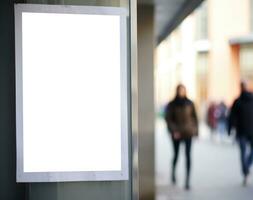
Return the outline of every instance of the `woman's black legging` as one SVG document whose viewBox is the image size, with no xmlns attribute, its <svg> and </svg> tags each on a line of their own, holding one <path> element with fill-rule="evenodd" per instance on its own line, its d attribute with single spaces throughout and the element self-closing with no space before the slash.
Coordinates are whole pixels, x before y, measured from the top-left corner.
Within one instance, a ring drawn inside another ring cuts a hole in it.
<svg viewBox="0 0 253 200">
<path fill-rule="evenodd" d="M 173 176 L 175 176 L 176 166 L 177 164 L 179 151 L 180 147 L 180 143 L 185 143 L 185 147 L 186 165 L 186 180 L 187 184 L 189 182 L 191 166 L 191 148 L 192 140 L 190 137 L 189 139 L 185 139 L 179 140 L 172 139 L 173 147 L 174 151 L 174 155 L 172 163 L 172 170 Z"/>
</svg>

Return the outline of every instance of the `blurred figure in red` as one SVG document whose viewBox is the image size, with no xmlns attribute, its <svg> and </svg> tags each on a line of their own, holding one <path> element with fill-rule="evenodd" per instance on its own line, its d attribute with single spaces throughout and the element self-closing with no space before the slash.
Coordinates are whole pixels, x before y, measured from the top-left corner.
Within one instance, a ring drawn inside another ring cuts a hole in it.
<svg viewBox="0 0 253 200">
<path fill-rule="evenodd" d="M 190 189 L 190 180 L 191 158 L 191 153 L 192 137 L 197 136 L 198 132 L 198 122 L 195 108 L 193 102 L 187 98 L 185 85 L 179 84 L 176 90 L 176 95 L 174 99 L 167 105 L 165 112 L 165 118 L 169 132 L 171 133 L 172 143 L 173 143 L 174 155 L 172 163 L 172 183 L 175 184 L 176 182 L 176 167 L 177 163 L 180 144 L 183 143 L 185 144 L 186 166 L 186 174 L 185 189 Z"/>
<path fill-rule="evenodd" d="M 207 123 L 210 129 L 212 134 L 214 134 L 216 130 L 217 126 L 217 116 L 216 118 L 217 114 L 216 115 L 217 111 L 217 105 L 213 102 L 211 102 L 208 108 L 207 115 Z"/>
</svg>

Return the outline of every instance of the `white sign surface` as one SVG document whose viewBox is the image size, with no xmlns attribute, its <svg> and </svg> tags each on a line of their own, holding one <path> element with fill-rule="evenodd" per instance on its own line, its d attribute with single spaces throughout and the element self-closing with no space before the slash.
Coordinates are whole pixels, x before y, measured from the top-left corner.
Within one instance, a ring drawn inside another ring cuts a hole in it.
<svg viewBox="0 0 253 200">
<path fill-rule="evenodd" d="M 17 119 L 18 159 L 17 180 L 22 182 L 45 181 L 103 180 L 110 180 L 127 179 L 127 173 L 127 100 L 122 98 L 127 97 L 126 84 L 126 66 L 125 61 L 126 53 L 122 31 L 122 16 L 118 14 L 104 14 L 106 9 L 99 15 L 99 9 L 83 7 L 71 7 L 32 5 L 17 5 L 16 10 L 16 40 L 21 41 L 16 43 L 17 99 Z"/>
</svg>

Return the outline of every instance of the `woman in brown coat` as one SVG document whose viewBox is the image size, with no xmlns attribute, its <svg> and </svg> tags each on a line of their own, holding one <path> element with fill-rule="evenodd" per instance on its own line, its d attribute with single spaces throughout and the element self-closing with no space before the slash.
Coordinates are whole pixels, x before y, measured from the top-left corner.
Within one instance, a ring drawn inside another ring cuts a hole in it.
<svg viewBox="0 0 253 200">
<path fill-rule="evenodd" d="M 198 122 L 196 113 L 194 105 L 192 101 L 187 98 L 186 93 L 186 89 L 184 85 L 181 84 L 177 86 L 176 93 L 176 97 L 170 102 L 166 108 L 165 114 L 165 118 L 169 132 L 171 133 L 172 143 L 173 143 L 174 155 L 172 163 L 172 183 L 175 184 L 176 182 L 176 176 L 175 174 L 180 144 L 183 143 L 185 144 L 186 164 L 186 177 L 185 188 L 190 190 L 190 183 L 189 185 L 190 180 L 191 158 L 191 151 L 192 137 L 198 135 Z"/>
</svg>

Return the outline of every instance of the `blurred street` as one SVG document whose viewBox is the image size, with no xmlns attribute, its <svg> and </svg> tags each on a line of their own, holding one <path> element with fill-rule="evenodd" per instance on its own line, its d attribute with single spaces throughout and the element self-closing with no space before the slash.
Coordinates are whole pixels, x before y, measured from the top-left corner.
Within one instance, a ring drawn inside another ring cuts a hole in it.
<svg viewBox="0 0 253 200">
<path fill-rule="evenodd" d="M 156 189 L 157 191 L 156 200 L 211 200 L 215 199 L 220 200 L 252 200 L 253 188 L 253 174 L 249 179 L 249 183 L 247 187 L 242 187 L 242 180 L 239 161 L 239 151 L 237 145 L 231 141 L 227 140 L 225 141 L 213 140 L 208 137 L 208 132 L 205 128 L 201 128 L 200 139 L 195 140 L 193 144 L 192 155 L 192 168 L 191 191 L 185 191 L 183 190 L 185 174 L 184 163 L 185 159 L 184 154 L 184 145 L 181 146 L 179 160 L 177 170 L 177 186 L 171 186 L 170 176 L 171 172 L 170 170 L 172 155 L 172 150 L 170 138 L 165 127 L 165 125 L 162 120 L 158 120 L 156 127 L 156 172 Z"/>
</svg>

